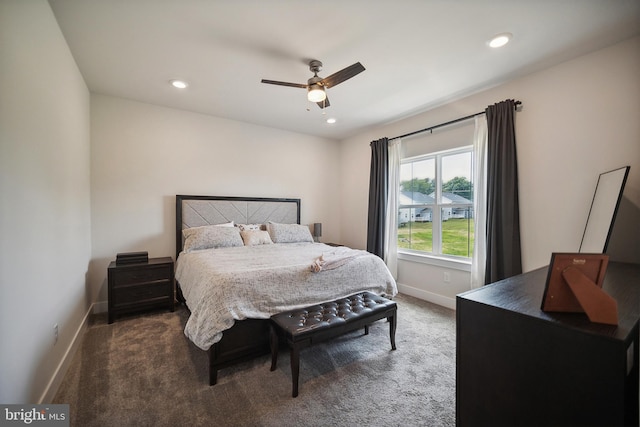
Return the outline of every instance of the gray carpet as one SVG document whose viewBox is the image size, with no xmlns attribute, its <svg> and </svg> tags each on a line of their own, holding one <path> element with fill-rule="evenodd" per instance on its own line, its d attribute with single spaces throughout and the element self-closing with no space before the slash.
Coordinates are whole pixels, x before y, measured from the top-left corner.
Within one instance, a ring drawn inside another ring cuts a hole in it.
<svg viewBox="0 0 640 427">
<path fill-rule="evenodd" d="M 371 326 L 368 337 L 358 331 L 305 350 L 301 353 L 299 397 L 291 398 L 291 377 L 288 351 L 280 351 L 277 371 L 270 372 L 270 355 L 220 371 L 217 386 L 208 386 L 207 354 L 188 341 L 182 332 L 188 315 L 184 308 L 178 308 L 175 313 L 159 312 L 123 318 L 108 326 L 106 315 L 95 316 L 53 402 L 70 404 L 71 426 L 302 426 L 455 426 L 455 312 L 405 295 L 395 298 L 398 304 L 397 351 L 390 351 L 388 323 L 380 321 Z"/>
</svg>

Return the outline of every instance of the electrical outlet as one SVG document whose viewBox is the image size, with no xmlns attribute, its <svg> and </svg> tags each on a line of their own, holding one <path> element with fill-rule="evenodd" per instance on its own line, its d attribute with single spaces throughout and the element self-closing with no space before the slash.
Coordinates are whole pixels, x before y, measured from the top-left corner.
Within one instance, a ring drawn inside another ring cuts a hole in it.
<svg viewBox="0 0 640 427">
<path fill-rule="evenodd" d="M 449 283 L 451 279 L 450 278 L 450 272 L 446 271 L 443 274 L 443 280 L 445 283 Z"/>
<path fill-rule="evenodd" d="M 54 328 L 53 326 L 54 332 L 54 345 L 56 345 L 58 340 L 59 334 L 59 329 L 58 324 L 54 324 Z"/>
</svg>

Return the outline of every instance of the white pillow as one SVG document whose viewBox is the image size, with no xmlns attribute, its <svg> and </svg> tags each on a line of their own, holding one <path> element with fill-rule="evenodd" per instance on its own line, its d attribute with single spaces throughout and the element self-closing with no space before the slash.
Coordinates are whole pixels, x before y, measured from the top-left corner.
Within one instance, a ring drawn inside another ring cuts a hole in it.
<svg viewBox="0 0 640 427">
<path fill-rule="evenodd" d="M 268 244 L 273 244 L 273 243 L 268 232 L 263 230 L 248 230 L 244 231 L 240 231 L 241 236 L 245 246 L 261 245 Z"/>
<path fill-rule="evenodd" d="M 240 230 L 241 231 L 260 230 L 263 230 L 262 224 L 237 224 L 237 226 Z"/>
<path fill-rule="evenodd" d="M 183 235 L 185 240 L 183 250 L 186 253 L 199 249 L 218 248 L 225 247 L 243 246 L 243 242 L 239 231 L 236 227 L 230 226 L 209 225 L 209 226 L 194 227 L 183 230 Z"/>
<path fill-rule="evenodd" d="M 270 222 L 267 226 L 267 229 L 270 235 L 271 239 L 274 243 L 286 243 L 309 242 L 313 243 L 314 241 L 308 226 L 297 224 L 283 224 Z"/>
</svg>

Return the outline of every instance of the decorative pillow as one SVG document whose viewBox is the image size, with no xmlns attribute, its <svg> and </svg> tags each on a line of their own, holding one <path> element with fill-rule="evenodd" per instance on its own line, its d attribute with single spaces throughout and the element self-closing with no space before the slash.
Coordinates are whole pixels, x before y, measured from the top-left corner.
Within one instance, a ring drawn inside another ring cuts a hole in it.
<svg viewBox="0 0 640 427">
<path fill-rule="evenodd" d="M 237 226 L 240 230 L 241 231 L 260 230 L 263 230 L 262 224 L 237 224 Z"/>
<path fill-rule="evenodd" d="M 217 248 L 224 247 L 243 246 L 243 242 L 238 229 L 236 227 L 213 225 L 208 226 L 194 227 L 183 230 L 183 234 L 185 241 L 183 251 L 187 253 L 199 249 Z"/>
<path fill-rule="evenodd" d="M 230 221 L 230 222 L 219 224 L 215 224 L 216 226 L 223 227 L 233 227 L 235 226 L 234 221 Z"/>
<path fill-rule="evenodd" d="M 271 239 L 275 243 L 280 243 L 313 242 L 313 238 L 308 226 L 297 224 L 283 224 L 270 222 L 267 226 L 267 229 L 270 235 Z"/>
<path fill-rule="evenodd" d="M 273 243 L 268 232 L 263 230 L 248 230 L 244 231 L 239 231 L 245 246 L 261 245 L 268 244 L 273 244 Z"/>
</svg>

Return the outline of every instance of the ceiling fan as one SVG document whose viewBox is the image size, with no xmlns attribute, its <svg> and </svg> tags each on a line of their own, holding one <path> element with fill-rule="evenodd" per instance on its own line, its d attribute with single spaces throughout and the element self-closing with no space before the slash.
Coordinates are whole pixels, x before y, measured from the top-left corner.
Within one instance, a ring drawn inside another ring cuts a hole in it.
<svg viewBox="0 0 640 427">
<path fill-rule="evenodd" d="M 307 84 L 290 83 L 263 79 L 260 81 L 263 83 L 308 89 L 308 100 L 317 104 L 322 109 L 330 106 L 325 89 L 330 88 L 351 78 L 365 70 L 364 66 L 358 62 L 335 73 L 325 78 L 318 77 L 318 73 L 322 68 L 322 62 L 318 60 L 310 60 L 309 65 L 310 71 L 314 73 L 314 77 L 310 78 Z"/>
</svg>

